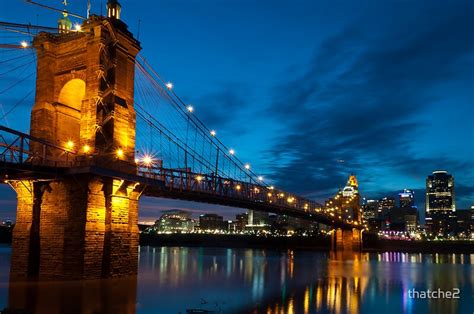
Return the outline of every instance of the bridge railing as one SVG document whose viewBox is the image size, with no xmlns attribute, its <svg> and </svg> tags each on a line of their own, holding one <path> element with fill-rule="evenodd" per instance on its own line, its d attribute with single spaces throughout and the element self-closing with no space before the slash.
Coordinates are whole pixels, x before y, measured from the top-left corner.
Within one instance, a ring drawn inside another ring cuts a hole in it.
<svg viewBox="0 0 474 314">
<path fill-rule="evenodd" d="M 174 191 L 189 192 L 206 195 L 213 195 L 221 197 L 268 205 L 272 207 L 299 212 L 312 213 L 326 216 L 333 221 L 347 224 L 352 222 L 343 219 L 327 206 L 323 206 L 316 202 L 299 196 L 293 195 L 281 190 L 268 186 L 256 184 L 255 181 L 249 182 L 219 176 L 214 173 L 195 173 L 190 168 L 180 169 L 170 169 L 162 167 L 162 162 L 154 163 L 160 166 L 144 166 L 140 164 L 132 164 L 124 161 L 116 164 L 121 171 L 138 174 L 140 176 L 164 182 L 165 188 Z M 113 167 L 110 163 L 110 158 L 104 161 L 98 156 L 88 156 L 91 158 L 84 158 L 84 156 L 76 156 L 75 152 L 29 135 L 0 125 L 0 161 L 4 163 L 54 167 L 73 167 L 96 166 L 108 168 Z"/>
<path fill-rule="evenodd" d="M 217 196 L 259 203 L 288 210 L 324 215 L 332 220 L 346 223 L 350 223 L 337 216 L 329 209 L 312 200 L 290 194 L 282 190 L 249 182 L 246 182 L 217 176 L 212 173 L 208 174 L 198 173 L 192 172 L 191 169 L 169 169 L 161 167 L 146 167 L 138 166 L 138 175 L 155 180 L 159 180 L 165 183 L 165 188 L 171 191 L 190 192 Z"/>
<path fill-rule="evenodd" d="M 5 163 L 20 164 L 26 164 L 42 166 L 63 167 L 71 167 L 74 163 L 76 153 L 72 150 L 53 144 L 25 133 L 20 132 L 0 125 L 0 160 Z"/>
</svg>

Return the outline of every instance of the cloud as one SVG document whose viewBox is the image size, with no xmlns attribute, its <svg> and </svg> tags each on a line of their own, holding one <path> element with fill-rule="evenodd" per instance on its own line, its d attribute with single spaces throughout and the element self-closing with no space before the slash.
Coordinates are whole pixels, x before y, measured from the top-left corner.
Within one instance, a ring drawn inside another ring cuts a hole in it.
<svg viewBox="0 0 474 314">
<path fill-rule="evenodd" d="M 224 131 L 225 132 L 232 132 L 242 134 L 247 132 L 246 124 L 239 122 L 242 120 L 237 117 L 245 116 L 248 105 L 248 101 L 241 91 L 245 89 L 244 84 L 238 83 L 234 83 L 234 87 L 225 86 L 221 87 L 213 92 L 201 96 L 197 101 L 198 106 L 195 111 L 205 124 L 211 128 Z"/>
<path fill-rule="evenodd" d="M 358 24 L 351 25 L 338 34 L 326 39 L 317 49 L 313 59 L 303 74 L 276 87 L 274 93 L 273 110 L 266 109 L 276 121 L 287 126 L 287 131 L 277 137 L 274 145 L 266 152 L 272 162 L 273 178 L 280 187 L 320 199 L 333 194 L 346 180 L 349 173 L 359 174 L 367 193 L 388 189 L 385 182 L 397 179 L 399 184 L 403 184 L 399 177 L 409 177 L 408 183 L 417 180 L 422 187 L 427 174 L 437 168 L 448 168 L 453 172 L 474 168 L 474 161 L 457 161 L 456 156 L 440 153 L 436 155 L 424 156 L 423 150 L 426 145 L 437 145 L 419 140 L 417 134 L 432 123 L 430 115 L 432 106 L 436 103 L 450 99 L 451 94 L 474 82 L 472 74 L 473 56 L 472 7 L 459 6 L 455 8 L 439 8 L 436 16 L 420 15 L 419 19 L 408 19 L 411 25 L 397 24 L 399 28 L 369 30 Z M 443 90 L 444 83 L 455 87 L 451 90 Z M 471 106 L 473 103 L 464 103 L 457 106 Z M 403 16 L 397 16 L 395 20 L 403 20 Z"/>
</svg>

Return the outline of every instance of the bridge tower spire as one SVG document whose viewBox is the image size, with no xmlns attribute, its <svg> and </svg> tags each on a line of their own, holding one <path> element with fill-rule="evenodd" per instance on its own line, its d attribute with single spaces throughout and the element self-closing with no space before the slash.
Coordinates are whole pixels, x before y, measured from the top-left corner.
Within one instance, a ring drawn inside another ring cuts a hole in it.
<svg viewBox="0 0 474 314">
<path fill-rule="evenodd" d="M 108 1 L 109 17 L 92 15 L 78 28 L 72 31 L 66 15 L 60 21 L 59 34 L 41 33 L 34 38 L 33 44 L 37 54 L 37 72 L 35 104 L 32 108 L 30 130 L 31 136 L 52 144 L 47 147 L 36 142 L 29 145 L 29 163 L 56 167 L 61 175 L 41 180 L 26 177 L 8 180 L 17 193 L 17 222 L 14 232 L 12 262 L 12 277 L 62 278 L 92 278 L 117 276 L 136 273 L 138 248 L 138 199 L 141 194 L 139 185 L 131 180 L 124 180 L 113 173 L 118 171 L 132 177 L 137 173 L 134 162 L 135 144 L 134 76 L 136 56 L 141 48 L 139 43 L 128 30 L 126 24 L 120 20 L 120 6 L 117 1 Z M 54 149 L 53 145 L 65 150 Z"/>
</svg>

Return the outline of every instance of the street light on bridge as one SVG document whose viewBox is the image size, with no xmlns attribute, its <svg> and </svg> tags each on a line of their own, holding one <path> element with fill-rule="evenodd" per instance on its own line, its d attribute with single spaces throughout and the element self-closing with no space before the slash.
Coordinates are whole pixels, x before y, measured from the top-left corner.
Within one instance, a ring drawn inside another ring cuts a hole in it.
<svg viewBox="0 0 474 314">
<path fill-rule="evenodd" d="M 74 142 L 72 140 L 68 140 L 66 144 L 66 147 L 70 150 L 72 150 L 74 147 Z"/>
<path fill-rule="evenodd" d="M 149 155 L 145 155 L 143 158 L 143 164 L 148 167 L 152 165 L 153 161 L 152 157 Z"/>
<path fill-rule="evenodd" d="M 124 151 L 120 148 L 119 147 L 116 151 L 116 155 L 118 158 L 122 158 L 124 155 Z"/>
</svg>

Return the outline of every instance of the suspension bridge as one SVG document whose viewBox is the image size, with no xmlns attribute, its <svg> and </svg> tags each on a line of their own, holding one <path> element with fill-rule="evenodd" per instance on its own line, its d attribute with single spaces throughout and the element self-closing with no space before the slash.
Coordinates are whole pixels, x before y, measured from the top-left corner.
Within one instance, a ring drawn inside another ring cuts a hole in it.
<svg viewBox="0 0 474 314">
<path fill-rule="evenodd" d="M 138 201 L 141 196 L 160 197 L 222 205 L 269 212 L 301 218 L 331 226 L 338 243 L 360 241 L 361 220 L 358 195 L 344 196 L 340 194 L 324 205 L 266 183 L 263 177 L 254 172 L 249 163 L 240 160 L 234 149 L 221 141 L 215 131 L 204 124 L 191 105 L 187 104 L 175 93 L 172 83 L 166 81 L 150 65 L 140 52 L 140 44 L 120 18 L 121 8 L 117 1 L 108 1 L 106 17 L 88 14 L 81 24 L 72 25 L 65 10 L 57 28 L 4 22 L 0 22 L 2 38 L 12 41 L 0 45 L 0 77 L 8 76 L 7 84 L 0 91 L 0 100 L 21 89 L 25 93 L 1 113 L 1 121 L 8 121 L 18 108 L 33 102 L 29 132 L 23 132 L 6 125 L 0 125 L 0 164 L 3 183 L 9 184 L 17 193 L 17 221 L 13 238 L 13 258 L 20 262 L 12 264 L 12 274 L 23 277 L 58 278 L 67 270 L 67 278 L 119 276 L 136 272 L 138 237 Z M 36 84 L 27 91 L 26 83 L 36 76 Z M 10 43 L 25 35 L 34 39 Z M 350 217 L 342 212 L 349 207 L 353 207 Z"/>
</svg>

